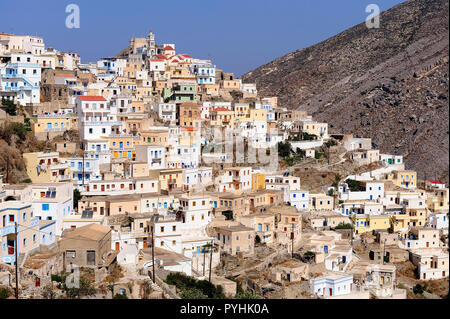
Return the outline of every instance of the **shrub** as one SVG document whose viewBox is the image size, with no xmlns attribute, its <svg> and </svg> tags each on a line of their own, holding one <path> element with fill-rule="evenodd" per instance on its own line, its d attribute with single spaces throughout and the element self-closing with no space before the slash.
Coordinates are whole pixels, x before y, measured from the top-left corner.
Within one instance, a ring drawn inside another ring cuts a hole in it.
<svg viewBox="0 0 450 319">
<path fill-rule="evenodd" d="M 17 115 L 17 107 L 14 103 L 13 101 L 4 99 L 2 97 L 2 99 L 1 103 L 4 108 L 5 106 L 5 112 L 10 115 L 13 116 Z"/>
<path fill-rule="evenodd" d="M 358 181 L 351 179 L 347 179 L 346 182 L 348 186 L 352 192 L 360 191 L 360 185 Z"/>
<path fill-rule="evenodd" d="M 226 297 L 223 293 L 223 289 L 220 285 L 216 286 L 206 280 L 197 280 L 191 277 L 185 275 L 181 273 L 170 273 L 166 279 L 166 283 L 170 285 L 175 285 L 181 292 L 182 298 L 189 299 L 204 299 L 203 297 L 214 299 L 222 299 Z"/>
<path fill-rule="evenodd" d="M 8 288 L 1 288 L 0 286 L 0 299 L 5 299 L 9 298 L 10 294 L 10 292 Z"/>
<path fill-rule="evenodd" d="M 335 229 L 351 229 L 353 228 L 351 224 L 347 223 L 344 223 L 342 222 L 336 226 Z"/>
<path fill-rule="evenodd" d="M 423 294 L 424 290 L 425 292 L 425 287 L 427 286 L 423 286 L 419 284 L 416 284 L 413 288 L 414 295 L 415 294 Z"/>
<path fill-rule="evenodd" d="M 255 238 L 255 244 L 259 244 L 261 241 L 261 239 L 259 235 L 256 235 Z"/>
<path fill-rule="evenodd" d="M 113 298 L 114 299 L 128 299 L 128 297 L 124 294 L 120 294 L 118 293 L 114 295 Z"/>
</svg>

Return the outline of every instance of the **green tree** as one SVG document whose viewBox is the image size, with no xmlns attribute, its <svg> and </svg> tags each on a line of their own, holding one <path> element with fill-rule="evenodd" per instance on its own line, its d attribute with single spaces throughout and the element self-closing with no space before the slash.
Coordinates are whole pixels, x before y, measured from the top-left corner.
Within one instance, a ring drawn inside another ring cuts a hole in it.
<svg viewBox="0 0 450 319">
<path fill-rule="evenodd" d="M 4 99 L 2 97 L 2 106 L 5 107 L 5 112 L 10 115 L 13 116 L 17 115 L 17 107 L 15 103 L 13 101 Z"/>
<path fill-rule="evenodd" d="M 128 297 L 124 294 L 120 294 L 118 293 L 114 295 L 113 298 L 114 299 L 128 299 Z"/>
<path fill-rule="evenodd" d="M 261 239 L 259 235 L 256 235 L 255 238 L 255 244 L 259 244 L 261 241 Z"/>
<path fill-rule="evenodd" d="M 349 188 L 352 192 L 360 191 L 360 185 L 358 181 L 351 179 L 347 179 L 346 182 Z"/>
<path fill-rule="evenodd" d="M 292 151 L 292 147 L 290 143 L 288 142 L 282 143 L 284 142 L 279 142 L 277 145 L 278 149 L 278 153 L 280 157 L 284 158 L 289 157 Z"/>
</svg>

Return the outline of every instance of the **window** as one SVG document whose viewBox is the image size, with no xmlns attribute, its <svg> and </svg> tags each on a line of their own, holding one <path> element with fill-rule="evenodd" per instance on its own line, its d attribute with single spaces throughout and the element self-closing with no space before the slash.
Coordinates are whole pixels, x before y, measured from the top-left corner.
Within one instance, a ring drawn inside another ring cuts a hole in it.
<svg viewBox="0 0 450 319">
<path fill-rule="evenodd" d="M 76 251 L 72 250 L 68 250 L 67 252 L 66 250 L 66 258 L 76 258 Z"/>
<path fill-rule="evenodd" d="M 49 211 L 49 204 L 42 204 L 42 210 L 45 211 Z"/>
<path fill-rule="evenodd" d="M 87 261 L 87 265 L 95 265 L 95 251 L 87 251 L 86 254 Z"/>
</svg>

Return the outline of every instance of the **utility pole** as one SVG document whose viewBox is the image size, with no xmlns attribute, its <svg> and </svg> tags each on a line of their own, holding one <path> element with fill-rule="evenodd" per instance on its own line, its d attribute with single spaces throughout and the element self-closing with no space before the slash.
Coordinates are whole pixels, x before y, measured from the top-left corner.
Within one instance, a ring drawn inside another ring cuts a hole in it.
<svg viewBox="0 0 450 319">
<path fill-rule="evenodd" d="M 84 149 L 84 145 L 82 142 L 82 152 L 83 160 L 82 164 L 83 162 L 82 173 L 82 185 L 84 188 L 85 182 L 85 158 Z"/>
<path fill-rule="evenodd" d="M 292 243 L 291 257 L 294 258 L 294 223 L 292 223 L 291 241 Z"/>
<path fill-rule="evenodd" d="M 383 256 L 382 261 L 383 259 L 383 266 L 385 262 L 385 248 L 386 238 L 384 239 L 383 250 Z"/>
<path fill-rule="evenodd" d="M 152 263 L 153 279 L 153 283 L 155 283 L 155 266 L 154 249 L 154 230 L 153 226 L 151 226 L 151 230 L 152 246 Z"/>
<path fill-rule="evenodd" d="M 52 275 L 52 271 L 53 265 L 51 265 L 50 268 L 50 274 L 51 288 L 50 299 L 53 299 L 53 284 Z"/>
<path fill-rule="evenodd" d="M 15 296 L 16 299 L 19 299 L 18 280 L 18 225 L 16 221 L 15 223 L 15 263 L 15 279 L 16 283 Z"/>
<path fill-rule="evenodd" d="M 212 267 L 212 263 L 213 247 L 213 240 L 211 241 L 210 254 L 210 262 L 209 269 L 210 267 L 209 274 L 209 282 L 211 282 Z"/>
<path fill-rule="evenodd" d="M 205 276 L 205 268 L 206 258 L 206 254 L 205 247 L 203 247 L 203 257 L 204 255 L 203 264 L 203 276 Z"/>
</svg>

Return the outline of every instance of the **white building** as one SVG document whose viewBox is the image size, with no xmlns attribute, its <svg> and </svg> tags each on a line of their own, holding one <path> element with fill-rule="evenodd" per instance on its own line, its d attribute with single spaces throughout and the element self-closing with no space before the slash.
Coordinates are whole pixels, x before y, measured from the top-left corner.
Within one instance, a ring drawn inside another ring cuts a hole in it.
<svg viewBox="0 0 450 319">
<path fill-rule="evenodd" d="M 136 161 L 141 162 L 145 162 L 148 164 L 149 170 L 151 170 L 167 168 L 166 159 L 166 150 L 164 146 L 154 145 L 136 145 L 135 147 L 136 157 Z"/>
<path fill-rule="evenodd" d="M 40 93 L 41 71 L 41 67 L 37 64 L 35 59 L 32 54 L 25 54 L 13 53 L 5 63 L 0 63 L 0 95 L 6 97 L 4 98 L 9 99 L 11 95 L 15 97 L 16 102 L 22 105 L 25 105 L 29 103 L 40 103 Z"/>
<path fill-rule="evenodd" d="M 159 118 L 165 121 L 176 121 L 176 104 L 174 103 L 158 103 L 160 104 L 156 104 L 156 108 L 155 110 L 158 114 Z"/>
<path fill-rule="evenodd" d="M 215 178 L 215 185 L 216 191 L 220 192 L 235 191 L 243 191 L 250 190 L 252 186 L 252 167 L 233 167 L 229 168 L 224 168 L 222 175 Z"/>
<path fill-rule="evenodd" d="M 384 197 L 384 183 L 376 181 L 359 181 L 360 187 L 360 191 L 351 191 L 349 187 L 346 183 L 341 184 L 338 189 L 340 200 L 348 201 L 349 200 L 367 200 L 382 201 Z"/>
<path fill-rule="evenodd" d="M 102 137 L 107 137 L 113 134 L 120 134 L 122 131 L 122 122 L 117 120 L 117 107 L 113 104 L 111 105 L 103 96 L 81 96 L 76 99 L 76 112 L 79 116 L 80 136 L 82 140 L 98 140 Z"/>
<path fill-rule="evenodd" d="M 180 199 L 180 208 L 182 212 L 182 216 L 181 217 L 182 223 L 180 228 L 182 236 L 182 244 L 183 254 L 192 259 L 193 254 L 201 252 L 203 246 L 211 242 L 212 238 L 207 235 L 206 231 L 206 227 L 212 218 L 211 213 L 211 198 L 208 196 L 198 195 L 188 196 L 182 196 Z"/>
<path fill-rule="evenodd" d="M 352 293 L 353 288 L 353 275 L 351 274 L 336 272 L 330 272 L 310 280 L 311 292 L 316 295 L 324 298 L 344 295 Z"/>
<path fill-rule="evenodd" d="M 298 211 L 303 210 L 308 210 L 309 204 L 309 191 L 297 190 L 290 190 L 289 193 L 289 199 L 290 205 L 296 207 Z"/>
</svg>

